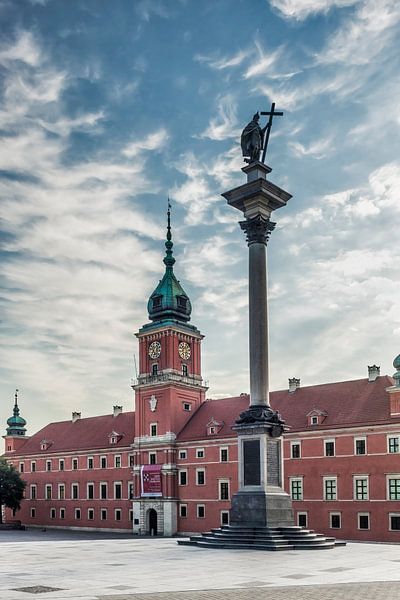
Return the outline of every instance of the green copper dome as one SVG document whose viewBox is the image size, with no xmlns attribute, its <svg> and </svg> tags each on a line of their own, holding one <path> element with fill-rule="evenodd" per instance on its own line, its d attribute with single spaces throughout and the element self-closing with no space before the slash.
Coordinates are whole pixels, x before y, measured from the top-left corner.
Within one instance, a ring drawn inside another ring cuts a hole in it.
<svg viewBox="0 0 400 600">
<path fill-rule="evenodd" d="M 394 359 L 393 363 L 393 367 L 396 369 L 400 370 L 400 354 Z"/>
<path fill-rule="evenodd" d="M 22 418 L 19 414 L 20 411 L 18 405 L 18 390 L 16 390 L 15 395 L 15 402 L 13 410 L 13 415 L 7 421 L 8 426 L 6 430 L 6 435 L 25 435 L 26 429 L 25 430 L 26 420 Z"/>
<path fill-rule="evenodd" d="M 166 267 L 165 274 L 151 295 L 148 302 L 148 307 L 149 319 L 153 321 L 163 321 L 169 319 L 177 320 L 185 322 L 189 321 L 192 309 L 190 300 L 177 279 L 173 271 L 173 266 L 175 262 L 172 250 L 173 246 L 170 221 L 170 206 L 168 203 L 167 219 L 168 217 L 167 232 L 167 238 L 165 243 L 166 249 L 166 255 L 163 260 Z"/>
</svg>

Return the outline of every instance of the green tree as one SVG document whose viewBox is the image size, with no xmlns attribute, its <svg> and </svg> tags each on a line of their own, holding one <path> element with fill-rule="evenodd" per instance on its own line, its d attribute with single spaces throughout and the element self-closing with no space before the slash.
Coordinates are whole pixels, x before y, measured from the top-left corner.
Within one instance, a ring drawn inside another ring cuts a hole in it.
<svg viewBox="0 0 400 600">
<path fill-rule="evenodd" d="M 9 508 L 17 511 L 20 507 L 21 500 L 23 499 L 24 490 L 26 486 L 26 482 L 22 480 L 19 473 L 13 465 L 8 464 L 4 458 L 0 458 L 0 523 L 2 523 L 2 506 L 4 505 Z"/>
</svg>

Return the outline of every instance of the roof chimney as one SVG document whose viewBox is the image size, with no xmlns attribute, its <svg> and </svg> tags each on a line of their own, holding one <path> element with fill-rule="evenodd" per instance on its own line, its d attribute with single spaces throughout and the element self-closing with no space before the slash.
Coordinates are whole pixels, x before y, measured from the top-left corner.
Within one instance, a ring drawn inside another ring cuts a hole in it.
<svg viewBox="0 0 400 600">
<path fill-rule="evenodd" d="M 72 412 L 72 423 L 74 423 L 81 418 L 81 412 L 74 412 L 76 411 Z"/>
<path fill-rule="evenodd" d="M 291 393 L 295 392 L 299 387 L 300 389 L 300 379 L 298 378 L 289 378 L 289 392 Z"/>
<path fill-rule="evenodd" d="M 368 366 L 368 381 L 371 382 L 375 381 L 380 375 L 380 367 L 376 365 L 371 365 L 373 366 Z"/>
<path fill-rule="evenodd" d="M 113 417 L 117 417 L 118 415 L 122 413 L 122 411 L 123 407 L 118 405 L 114 405 L 113 410 Z"/>
</svg>

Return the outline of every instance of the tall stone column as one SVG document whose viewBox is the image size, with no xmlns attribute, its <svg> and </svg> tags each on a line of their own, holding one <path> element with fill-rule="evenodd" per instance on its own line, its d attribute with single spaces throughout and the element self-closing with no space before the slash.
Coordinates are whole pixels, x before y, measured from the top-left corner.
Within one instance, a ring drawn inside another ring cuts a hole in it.
<svg viewBox="0 0 400 600">
<path fill-rule="evenodd" d="M 250 402 L 249 408 L 239 415 L 234 428 L 238 435 L 239 491 L 232 497 L 231 524 L 252 527 L 287 527 L 293 525 L 293 512 L 290 498 L 283 489 L 283 475 L 282 436 L 285 425 L 280 415 L 271 408 L 269 401 L 269 349 L 268 326 L 267 262 L 266 249 L 269 237 L 275 226 L 270 218 L 272 211 L 285 206 L 291 195 L 266 179 L 267 174 L 271 172 L 271 168 L 261 162 L 253 162 L 242 169 L 247 176 L 247 183 L 223 194 L 229 204 L 243 213 L 245 220 L 238 222 L 245 233 L 249 249 L 249 336 Z"/>
</svg>

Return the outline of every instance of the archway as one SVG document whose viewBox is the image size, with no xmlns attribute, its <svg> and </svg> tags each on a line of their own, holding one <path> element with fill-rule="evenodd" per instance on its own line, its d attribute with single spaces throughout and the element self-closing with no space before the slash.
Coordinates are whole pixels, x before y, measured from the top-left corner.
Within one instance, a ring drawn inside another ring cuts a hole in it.
<svg viewBox="0 0 400 600">
<path fill-rule="evenodd" d="M 148 531 L 149 535 L 157 536 L 157 514 L 156 510 L 152 508 L 152 509 L 149 510 L 148 515 Z"/>
</svg>

